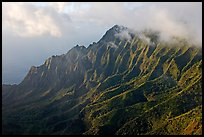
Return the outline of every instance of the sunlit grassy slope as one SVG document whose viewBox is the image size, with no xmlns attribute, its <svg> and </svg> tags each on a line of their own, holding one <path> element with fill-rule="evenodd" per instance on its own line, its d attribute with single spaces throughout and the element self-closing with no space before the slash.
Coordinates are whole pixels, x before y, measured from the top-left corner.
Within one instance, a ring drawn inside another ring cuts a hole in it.
<svg viewBox="0 0 204 137">
<path fill-rule="evenodd" d="M 66 54 L 59 56 L 54 56 L 46 60 L 44 64 L 38 67 L 33 66 L 21 84 L 13 86 L 3 86 L 2 98 L 3 100 L 2 105 L 3 117 L 2 115 L 3 134 L 82 134 L 101 135 L 106 134 L 129 135 L 151 135 L 155 134 L 174 135 L 198 135 L 202 134 L 202 55 L 201 48 L 194 46 L 183 40 L 171 42 L 159 42 L 153 39 L 150 43 L 134 35 L 129 40 L 112 37 L 112 30 L 109 30 L 99 42 L 91 44 L 88 48 L 81 46 L 77 46 L 72 49 Z"/>
</svg>

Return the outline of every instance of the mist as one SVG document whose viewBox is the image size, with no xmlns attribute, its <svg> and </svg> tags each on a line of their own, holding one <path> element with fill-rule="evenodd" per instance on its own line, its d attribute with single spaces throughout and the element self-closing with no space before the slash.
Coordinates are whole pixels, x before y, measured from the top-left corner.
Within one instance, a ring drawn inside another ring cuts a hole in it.
<svg viewBox="0 0 204 137">
<path fill-rule="evenodd" d="M 31 66 L 35 65 L 36 66 L 43 64 L 46 59 L 53 55 L 59 55 L 65 53 L 77 44 L 88 47 L 90 43 L 97 42 L 105 33 L 105 32 L 116 24 L 125 26 L 135 31 L 141 31 L 147 29 L 158 31 L 162 40 L 168 40 L 175 36 L 178 37 L 184 38 L 198 46 L 202 46 L 202 2 L 163 3 L 155 2 L 154 3 L 148 2 L 136 2 L 132 3 L 126 2 L 118 2 L 116 3 L 112 2 L 104 3 L 95 2 L 87 3 L 80 2 L 74 3 L 74 2 L 44 3 L 9 3 L 3 2 L 2 5 L 2 65 L 3 83 L 7 83 L 12 84 L 21 82 L 27 73 Z M 117 36 L 127 39 L 131 39 L 127 32 L 123 32 Z"/>
<path fill-rule="evenodd" d="M 132 9 L 128 12 L 133 12 L 134 19 L 130 22 L 134 22 L 132 23 L 127 23 L 129 27 L 137 31 L 141 31 L 146 29 L 150 29 L 159 32 L 161 40 L 167 41 L 171 39 L 173 38 L 171 37 L 178 37 L 186 39 L 192 43 L 193 43 L 198 46 L 202 46 L 202 3 L 156 3 L 158 4 L 152 3 L 150 3 L 142 6 L 145 8 L 141 8 L 137 10 Z"/>
</svg>

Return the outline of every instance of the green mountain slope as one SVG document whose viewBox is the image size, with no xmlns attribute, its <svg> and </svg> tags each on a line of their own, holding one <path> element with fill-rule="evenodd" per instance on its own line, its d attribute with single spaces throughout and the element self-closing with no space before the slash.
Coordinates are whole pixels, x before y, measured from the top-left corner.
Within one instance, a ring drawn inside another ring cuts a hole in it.
<svg viewBox="0 0 204 137">
<path fill-rule="evenodd" d="M 202 55 L 201 48 L 195 46 L 184 40 L 173 40 L 168 42 L 160 41 L 158 32 L 146 31 L 139 33 L 134 33 L 126 27 L 116 25 L 109 30 L 105 34 L 98 42 L 92 44 L 87 48 L 83 46 L 76 46 L 65 54 L 48 58 L 45 63 L 38 67 L 32 67 L 25 78 L 19 85 L 2 85 L 2 128 L 3 134 L 84 134 L 98 135 L 111 134 L 125 135 L 150 134 L 171 134 L 175 135 L 186 134 L 194 134 L 198 135 L 202 134 Z M 130 37 L 129 39 L 121 37 L 117 35 L 126 30 Z M 146 41 L 144 37 L 149 38 L 151 41 Z"/>
</svg>

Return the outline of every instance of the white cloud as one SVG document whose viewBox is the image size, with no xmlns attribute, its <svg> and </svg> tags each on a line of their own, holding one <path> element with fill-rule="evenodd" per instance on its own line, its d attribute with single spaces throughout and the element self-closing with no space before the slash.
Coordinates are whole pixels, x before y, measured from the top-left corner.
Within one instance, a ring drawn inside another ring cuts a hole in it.
<svg viewBox="0 0 204 137">
<path fill-rule="evenodd" d="M 160 32 L 163 39 L 167 40 L 172 36 L 178 36 L 185 37 L 191 41 L 196 42 L 202 45 L 202 2 L 194 3 L 151 3 L 147 2 L 143 3 L 131 2 L 122 3 L 120 2 L 114 3 L 112 2 L 104 3 L 95 2 L 97 3 L 90 2 L 82 3 L 78 2 L 48 3 L 39 2 L 41 3 L 10 3 L 2 2 L 2 35 L 3 43 L 2 41 L 3 59 L 2 58 L 3 67 L 2 73 L 6 72 L 6 76 L 12 79 L 10 76 L 17 77 L 18 73 L 14 76 L 12 72 L 16 72 L 18 67 L 19 72 L 25 72 L 20 76 L 23 80 L 22 76 L 26 74 L 31 65 L 39 65 L 43 63 L 46 58 L 53 55 L 65 53 L 71 48 L 77 44 L 87 46 L 94 41 L 97 42 L 107 30 L 116 24 L 131 28 L 137 31 L 149 28 Z M 125 32 L 121 36 L 129 38 L 128 34 Z M 18 66 L 24 66 L 21 68 Z"/>
<path fill-rule="evenodd" d="M 68 4 L 69 3 L 63 2 L 50 2 L 49 1 L 48 6 L 53 7 L 56 11 L 60 13 L 61 12 L 63 12 L 65 8 Z"/>
<path fill-rule="evenodd" d="M 3 13 L 2 26 L 3 28 L 8 30 L 19 36 L 24 37 L 29 37 L 45 35 L 47 34 L 56 37 L 60 37 L 62 34 L 62 28 L 60 27 L 60 23 L 63 19 L 68 18 L 69 20 L 69 17 L 64 15 L 64 14 L 59 13 L 62 9 L 63 8 L 61 4 L 55 6 L 55 8 L 52 8 L 52 6 L 42 8 L 35 5 L 31 3 L 3 3 Z"/>
<path fill-rule="evenodd" d="M 114 36 L 121 38 L 122 39 L 130 40 L 131 38 L 131 37 L 128 30 L 124 30 L 119 33 Z"/>
<path fill-rule="evenodd" d="M 25 37 L 29 37 L 45 35 L 50 35 L 55 37 L 59 37 L 66 34 L 78 33 L 79 29 L 83 31 L 85 26 L 91 28 L 92 30 L 92 26 L 98 27 L 93 29 L 99 29 L 99 27 L 106 28 L 113 26 L 115 24 L 123 25 L 137 30 L 141 30 L 147 28 L 154 29 L 160 31 L 164 39 L 167 39 L 171 36 L 182 36 L 188 38 L 193 38 L 194 41 L 198 41 L 202 43 L 201 37 L 202 35 L 202 3 L 144 3 L 140 2 L 138 3 L 134 2 L 128 3 L 129 2 L 124 3 L 120 2 L 115 3 L 111 2 L 107 3 L 99 3 L 87 2 L 85 3 L 51 2 L 48 3 L 3 3 L 3 18 L 2 22 L 4 31 L 6 27 L 6 29 L 14 32 L 14 34 Z"/>
<path fill-rule="evenodd" d="M 175 36 L 184 37 L 200 44 L 202 44 L 202 37 L 201 39 L 202 33 L 202 3 L 143 3 L 127 3 L 114 3 L 108 2 L 110 3 L 85 3 L 89 5 L 89 8 L 84 9 L 79 7 L 84 3 L 78 3 L 74 5 L 77 10 L 70 13 L 70 17 L 71 17 L 74 23 L 89 24 L 91 29 L 91 24 L 95 24 L 99 27 L 109 26 L 110 27 L 116 24 L 122 25 L 138 30 L 140 30 L 148 28 L 162 32 L 161 35 L 164 40 L 168 40 L 171 36 Z"/>
</svg>

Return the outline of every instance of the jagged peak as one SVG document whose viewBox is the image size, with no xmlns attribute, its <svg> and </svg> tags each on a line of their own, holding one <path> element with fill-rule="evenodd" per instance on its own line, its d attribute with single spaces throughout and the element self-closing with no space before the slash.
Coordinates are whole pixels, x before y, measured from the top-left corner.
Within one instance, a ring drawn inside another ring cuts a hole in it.
<svg viewBox="0 0 204 137">
<path fill-rule="evenodd" d="M 128 28 L 121 25 L 115 25 L 107 31 L 106 32 L 103 36 L 99 41 L 98 43 L 103 42 L 107 42 L 114 41 L 116 37 L 119 37 L 117 36 L 124 32 L 128 34 L 128 36 L 130 32 L 130 28 L 129 30 Z"/>
<path fill-rule="evenodd" d="M 126 27 L 121 25 L 115 25 L 109 29 L 106 33 L 107 35 L 109 33 L 115 35 L 120 33 L 124 31 L 128 31 L 131 30 Z"/>
<path fill-rule="evenodd" d="M 120 32 L 126 30 L 128 30 L 128 28 L 124 26 L 120 25 L 116 25 L 118 24 L 114 25 L 110 30 L 115 30 L 116 32 Z"/>
</svg>

